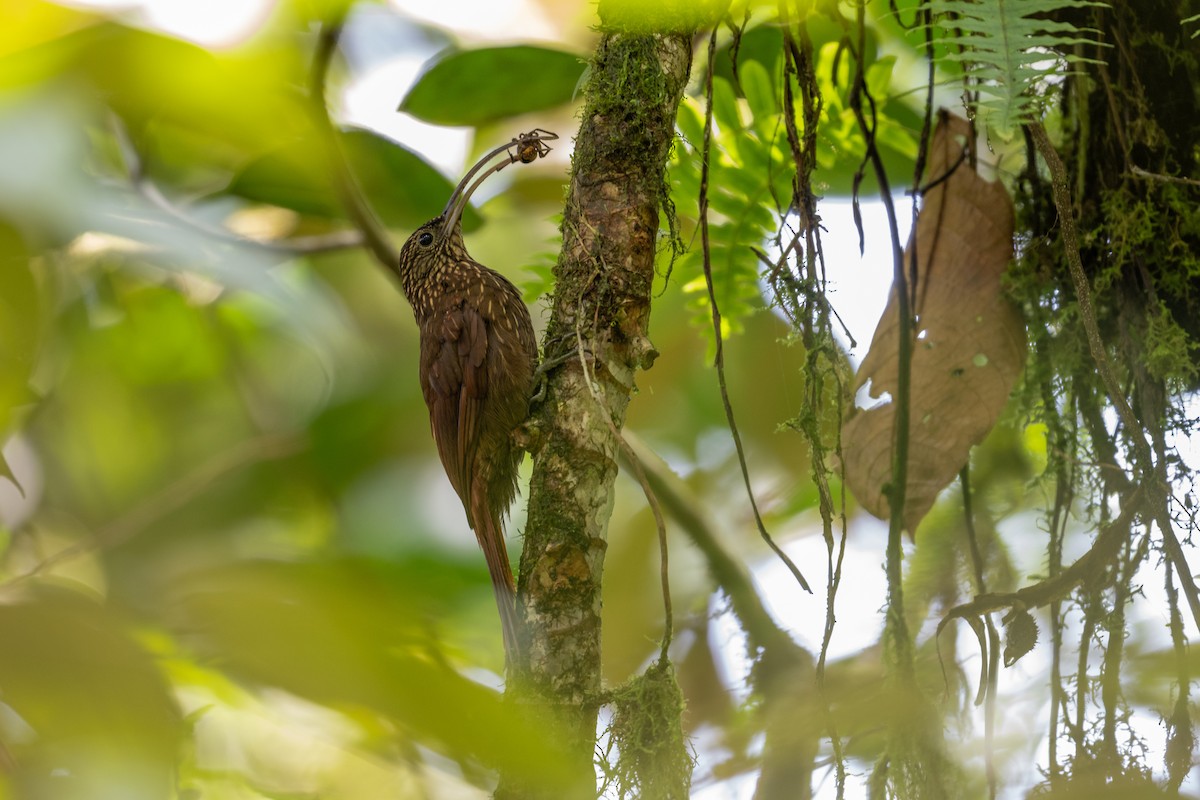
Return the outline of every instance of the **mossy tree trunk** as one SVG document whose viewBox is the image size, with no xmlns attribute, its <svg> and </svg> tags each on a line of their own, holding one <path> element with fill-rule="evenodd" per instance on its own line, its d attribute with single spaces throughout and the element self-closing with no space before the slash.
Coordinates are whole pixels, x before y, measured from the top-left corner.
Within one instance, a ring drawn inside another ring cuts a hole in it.
<svg viewBox="0 0 1200 800">
<path fill-rule="evenodd" d="M 637 370 L 649 367 L 655 354 L 648 332 L 661 207 L 666 199 L 665 163 L 673 138 L 676 111 L 688 78 L 693 53 L 689 34 L 623 32 L 606 25 L 592 61 L 563 222 L 563 247 L 556 269 L 556 289 L 545 344 L 547 359 L 578 349 L 583 358 L 572 357 L 551 373 L 544 400 L 532 418 L 537 440 L 519 582 L 519 596 L 526 625 L 528 662 L 510 687 L 510 696 L 554 727 L 577 778 L 571 797 L 595 796 L 594 750 L 600 695 L 601 580 L 617 471 L 618 430 L 622 427 Z M 522 786 L 504 775 L 496 797 L 527 798 L 546 796 L 538 787 Z"/>
</svg>

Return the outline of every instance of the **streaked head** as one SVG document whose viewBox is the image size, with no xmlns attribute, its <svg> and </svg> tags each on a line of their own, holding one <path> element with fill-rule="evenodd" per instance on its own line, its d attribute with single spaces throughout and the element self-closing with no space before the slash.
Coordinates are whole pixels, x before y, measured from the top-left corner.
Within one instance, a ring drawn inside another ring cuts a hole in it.
<svg viewBox="0 0 1200 800">
<path fill-rule="evenodd" d="M 456 219 L 452 224 L 446 225 L 446 215 L 442 214 L 422 225 L 410 235 L 400 251 L 399 264 L 403 291 L 415 305 L 414 288 L 423 281 L 428 280 L 438 265 L 466 255 L 460 220 Z"/>
</svg>

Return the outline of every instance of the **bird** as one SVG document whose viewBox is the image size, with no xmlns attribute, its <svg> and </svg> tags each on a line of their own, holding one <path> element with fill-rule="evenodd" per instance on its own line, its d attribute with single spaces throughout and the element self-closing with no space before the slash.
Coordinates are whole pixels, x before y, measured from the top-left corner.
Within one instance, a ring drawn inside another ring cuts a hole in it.
<svg viewBox="0 0 1200 800">
<path fill-rule="evenodd" d="M 414 312 L 420 339 L 419 379 L 439 457 L 484 554 L 500 616 L 506 660 L 511 670 L 519 663 L 521 648 L 514 579 L 505 545 L 502 521 L 517 493 L 517 474 L 523 451 L 514 441 L 513 432 L 526 420 L 538 366 L 538 351 L 531 317 L 519 290 L 504 276 L 473 259 L 464 246 L 461 216 L 471 195 L 485 179 L 514 162 L 528 163 L 550 152 L 545 142 L 558 136 L 538 128 L 490 151 L 465 174 L 440 215 L 417 228 L 400 249 L 397 272 L 402 292 Z M 490 161 L 502 153 L 506 157 L 484 171 Z"/>
</svg>

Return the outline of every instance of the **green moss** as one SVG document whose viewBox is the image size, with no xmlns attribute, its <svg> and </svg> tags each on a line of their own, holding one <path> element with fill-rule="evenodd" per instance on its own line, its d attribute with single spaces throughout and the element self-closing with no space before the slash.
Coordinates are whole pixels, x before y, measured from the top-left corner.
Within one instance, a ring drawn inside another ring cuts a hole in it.
<svg viewBox="0 0 1200 800">
<path fill-rule="evenodd" d="M 1146 365 L 1151 375 L 1165 380 L 1169 383 L 1175 383 L 1193 386 L 1199 374 L 1195 362 L 1196 352 L 1200 347 L 1174 319 L 1169 311 L 1160 305 L 1158 313 L 1149 317 L 1145 341 Z"/>
<path fill-rule="evenodd" d="M 662 136 L 662 131 L 673 131 L 679 85 L 661 63 L 664 40 L 672 37 L 646 33 L 608 34 L 602 39 L 592 60 L 586 92 L 587 100 L 583 114 L 584 125 L 594 124 L 607 135 L 577 138 L 574 169 L 586 171 L 599 164 L 620 164 L 631 172 L 658 174 L 662 172 L 671 138 Z M 683 36 L 675 36 L 682 58 L 690 56 L 689 40 Z"/>
<path fill-rule="evenodd" d="M 608 730 L 609 746 L 602 766 L 609 784 L 618 798 L 640 798 L 644 800 L 687 800 L 695 758 L 683 734 L 682 723 L 684 700 L 671 663 L 662 659 L 612 693 L 611 704 L 613 715 Z"/>
<path fill-rule="evenodd" d="M 1086 245 L 1107 250 L 1110 256 L 1102 262 L 1094 280 L 1094 289 L 1099 292 L 1108 289 L 1130 265 L 1133 255 L 1142 250 L 1159 236 L 1159 218 L 1162 211 L 1146 199 L 1139 199 L 1123 188 L 1105 193 L 1101 202 L 1101 221 L 1092 235 L 1085 241 Z"/>
</svg>

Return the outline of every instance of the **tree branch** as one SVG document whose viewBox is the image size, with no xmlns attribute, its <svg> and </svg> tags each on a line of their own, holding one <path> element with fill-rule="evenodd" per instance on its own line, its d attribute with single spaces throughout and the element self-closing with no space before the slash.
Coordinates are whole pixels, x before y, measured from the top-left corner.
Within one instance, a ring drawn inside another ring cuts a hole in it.
<svg viewBox="0 0 1200 800">
<path fill-rule="evenodd" d="M 642 466 L 646 480 L 664 509 L 679 525 L 683 532 L 703 555 L 713 580 L 729 599 L 730 605 L 746 633 L 752 649 L 776 647 L 785 644 L 795 647 L 788 634 L 777 625 L 765 607 L 744 564 L 728 552 L 704 511 L 704 501 L 693 493 L 686 483 L 675 474 L 666 463 L 633 432 L 625 430 L 624 438 L 631 452 Z M 622 464 L 628 458 L 622 453 Z"/>
<path fill-rule="evenodd" d="M 1138 486 L 1128 497 L 1123 499 L 1121 512 L 1117 519 L 1102 528 L 1089 550 L 1069 567 L 1052 577 L 1013 592 L 979 594 L 972 601 L 953 607 L 938 624 L 938 634 L 951 621 L 1014 608 L 1023 610 L 1040 607 L 1064 598 L 1077 586 L 1097 577 L 1119 555 L 1121 545 L 1127 541 L 1135 515 L 1144 510 L 1146 487 Z"/>
<path fill-rule="evenodd" d="M 659 664 L 666 664 L 674 630 L 674 619 L 669 580 L 669 553 L 664 514 L 651 477 L 659 465 L 657 463 L 647 466 L 644 462 L 646 454 L 657 457 L 630 432 L 621 433 L 606 415 L 607 420 L 620 447 L 618 454 L 620 463 L 639 483 L 654 518 L 660 550 L 660 584 L 664 609 L 664 631 L 660 645 Z M 595 382 L 590 373 L 581 345 L 580 357 L 586 385 L 593 389 L 593 396 L 603 412 L 602 401 L 595 387 Z"/>
<path fill-rule="evenodd" d="M 362 235 L 364 243 L 375 259 L 399 281 L 399 254 L 383 225 L 369 205 L 355 179 L 340 140 L 340 135 L 330 115 L 326 102 L 325 89 L 330 65 L 339 40 L 344 21 L 341 16 L 325 23 L 321 28 L 311 70 L 309 94 L 314 123 L 325 141 L 326 153 L 339 195 L 353 222 Z"/>
<path fill-rule="evenodd" d="M 704 557 L 710 573 L 727 598 L 747 637 L 749 650 L 761 655 L 752 676 L 755 691 L 761 698 L 765 739 L 756 797 L 765 800 L 776 798 L 800 800 L 811 796 L 812 770 L 822 727 L 810 721 L 820 718 L 831 723 L 813 692 L 814 662 L 812 655 L 798 644 L 771 618 L 744 564 L 729 553 L 703 511 L 705 503 L 634 433 L 626 431 L 623 440 L 641 464 L 647 482 L 664 507 Z"/>
<path fill-rule="evenodd" d="M 584 349 L 593 356 L 592 386 L 578 359 L 569 359 L 549 376 L 545 398 L 531 421 L 540 433 L 530 491 L 528 522 L 519 573 L 519 599 L 529 637 L 529 672 L 510 686 L 510 695 L 534 711 L 540 709 L 568 749 L 577 783 L 571 797 L 595 796 L 594 749 L 600 690 L 600 584 L 620 446 L 614 431 L 622 427 L 637 369 L 651 365 L 655 350 L 647 337 L 660 208 L 666 198 L 665 161 L 673 139 L 675 114 L 691 67 L 691 37 L 685 32 L 652 34 L 622 31 L 604 24 L 589 74 L 563 223 L 563 249 L 555 270 L 556 290 L 544 344 L 549 359 L 575 346 L 577 330 Z M 534 787 L 518 785 L 514 777 L 504 775 L 496 797 L 549 797 Z M 608 7 L 602 2 L 599 9 L 603 21 Z"/>
</svg>

